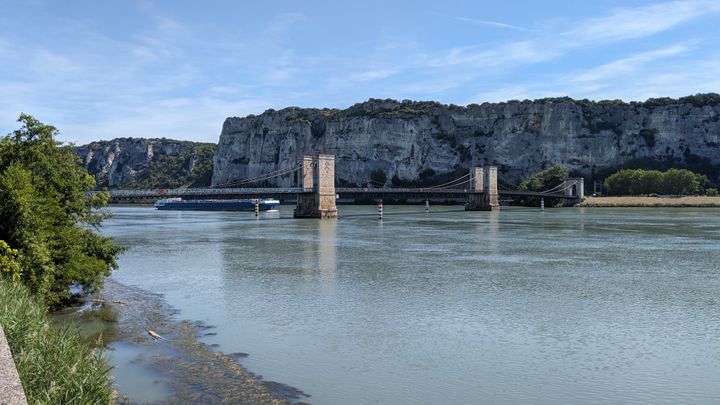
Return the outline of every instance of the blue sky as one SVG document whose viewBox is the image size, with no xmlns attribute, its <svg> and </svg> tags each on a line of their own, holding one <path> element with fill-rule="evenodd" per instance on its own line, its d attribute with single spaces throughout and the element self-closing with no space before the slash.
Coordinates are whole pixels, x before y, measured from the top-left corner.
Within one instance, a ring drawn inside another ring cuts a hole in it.
<svg viewBox="0 0 720 405">
<path fill-rule="evenodd" d="M 429 100 L 458 104 L 570 95 L 574 98 L 639 100 L 663 96 L 677 97 L 702 92 L 720 92 L 720 0 L 644 1 L 390 1 L 251 1 L 0 0 L 0 133 L 8 133 L 18 126 L 15 120 L 22 111 L 61 129 L 61 140 L 79 143 L 125 136 L 170 138 L 216 142 L 225 117 L 260 113 L 269 108 L 281 109 L 288 106 L 344 108 L 370 98 Z"/>
</svg>

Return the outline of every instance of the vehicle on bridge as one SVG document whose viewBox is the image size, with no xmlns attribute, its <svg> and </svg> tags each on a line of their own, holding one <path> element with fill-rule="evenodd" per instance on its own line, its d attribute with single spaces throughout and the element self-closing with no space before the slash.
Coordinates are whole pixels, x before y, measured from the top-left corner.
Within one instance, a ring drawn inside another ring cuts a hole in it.
<svg viewBox="0 0 720 405">
<path fill-rule="evenodd" d="M 273 199 L 210 199 L 184 200 L 181 198 L 167 198 L 156 201 L 154 205 L 158 210 L 190 210 L 213 211 L 256 211 L 266 211 L 275 210 L 279 204 L 279 200 Z"/>
</svg>

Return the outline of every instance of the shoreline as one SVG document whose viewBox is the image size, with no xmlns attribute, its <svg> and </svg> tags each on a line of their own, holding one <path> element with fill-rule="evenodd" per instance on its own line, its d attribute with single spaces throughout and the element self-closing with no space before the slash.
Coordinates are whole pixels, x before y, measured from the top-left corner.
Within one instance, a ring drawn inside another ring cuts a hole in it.
<svg viewBox="0 0 720 405">
<path fill-rule="evenodd" d="M 625 207 L 629 208 L 636 207 L 658 207 L 713 208 L 720 208 L 720 197 L 700 196 L 668 197 L 653 197 L 631 196 L 623 196 L 621 197 L 588 197 L 576 206 L 581 207 Z"/>
<path fill-rule="evenodd" d="M 245 353 L 224 353 L 216 350 L 214 345 L 209 345 L 200 341 L 200 337 L 214 334 L 213 326 L 198 322 L 174 319 L 178 311 L 165 302 L 161 295 L 135 287 L 127 286 L 113 279 L 107 278 L 103 289 L 84 306 L 56 314 L 56 322 L 68 322 L 78 325 L 86 339 L 103 347 L 106 352 L 104 356 L 113 369 L 113 377 L 122 373 L 136 378 L 140 374 L 147 382 L 144 389 L 162 397 L 151 400 L 138 398 L 143 394 L 134 395 L 123 388 L 116 378 L 115 387 L 118 393 L 118 403 L 188 403 L 304 404 L 309 395 L 295 388 L 280 383 L 264 380 L 243 367 L 240 360 L 249 355 Z M 162 340 L 154 341 L 147 333 L 148 328 L 162 336 Z"/>
</svg>

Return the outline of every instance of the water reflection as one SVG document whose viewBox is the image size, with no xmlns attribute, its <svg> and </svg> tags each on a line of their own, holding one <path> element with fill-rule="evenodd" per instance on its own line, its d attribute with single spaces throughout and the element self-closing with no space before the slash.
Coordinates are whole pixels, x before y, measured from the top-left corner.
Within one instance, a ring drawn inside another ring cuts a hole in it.
<svg viewBox="0 0 720 405">
<path fill-rule="evenodd" d="M 717 309 L 720 286 L 717 258 L 720 254 L 720 217 L 717 210 L 546 209 L 505 209 L 500 212 L 424 212 L 424 207 L 387 207 L 385 221 L 378 222 L 374 207 L 340 207 L 344 217 L 336 221 L 292 221 L 290 207 L 278 219 L 264 220 L 208 213 L 176 218 L 142 210 L 123 211 L 104 229 L 131 249 L 123 256 L 117 278 L 162 294 L 187 317 L 219 326 L 213 338 L 223 351 L 251 353 L 244 363 L 253 371 L 312 393 L 311 403 L 406 403 L 551 402 L 600 403 L 711 402 L 720 395 L 720 313 Z"/>
<path fill-rule="evenodd" d="M 336 254 L 337 242 L 336 238 L 337 232 L 337 220 L 319 221 L 318 231 L 319 235 L 318 243 L 319 245 L 319 265 L 320 277 L 326 286 L 334 285 L 336 275 Z"/>
</svg>

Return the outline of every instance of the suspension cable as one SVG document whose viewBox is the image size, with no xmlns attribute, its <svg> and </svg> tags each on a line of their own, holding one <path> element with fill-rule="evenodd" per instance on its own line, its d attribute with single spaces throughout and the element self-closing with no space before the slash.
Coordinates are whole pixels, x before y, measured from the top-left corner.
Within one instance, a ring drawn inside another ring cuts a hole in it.
<svg viewBox="0 0 720 405">
<path fill-rule="evenodd" d="M 539 192 L 541 193 L 549 193 L 553 191 L 555 191 L 560 188 L 564 186 L 565 184 L 565 182 L 561 183 L 556 186 L 546 190 L 542 191 Z"/>
<path fill-rule="evenodd" d="M 243 184 L 251 183 L 269 179 L 271 178 L 283 176 L 296 171 L 300 169 L 302 165 L 298 165 L 287 169 L 282 169 L 275 171 L 259 175 L 253 178 L 248 178 L 239 180 L 229 181 L 212 187 L 216 188 L 226 188 Z"/>
<path fill-rule="evenodd" d="M 436 190 L 451 189 L 465 184 L 470 182 L 470 179 L 466 179 L 468 180 L 457 181 L 453 184 L 449 184 L 441 187 L 436 187 L 430 189 L 432 190 Z"/>
<path fill-rule="evenodd" d="M 463 178 L 471 176 L 470 175 L 470 173 L 467 173 L 467 174 L 460 177 L 451 181 L 438 185 L 427 187 L 425 187 L 425 189 L 429 189 L 440 188 L 449 184 L 451 184 L 463 179 Z"/>
</svg>

